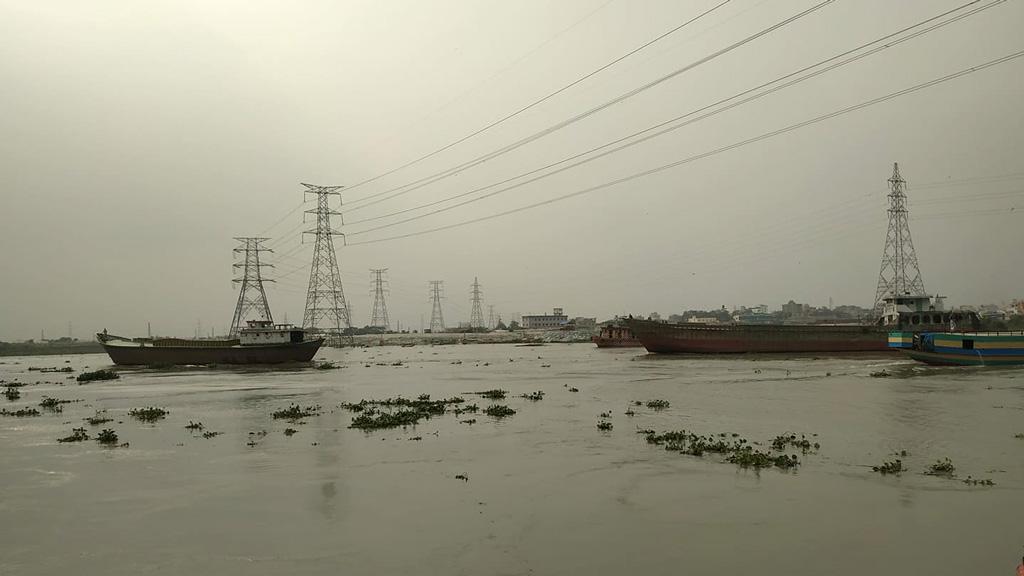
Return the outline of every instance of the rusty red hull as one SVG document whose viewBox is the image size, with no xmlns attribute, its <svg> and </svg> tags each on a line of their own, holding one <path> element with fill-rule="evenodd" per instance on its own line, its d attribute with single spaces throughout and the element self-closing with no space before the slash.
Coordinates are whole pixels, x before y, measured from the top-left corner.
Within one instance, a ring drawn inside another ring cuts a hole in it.
<svg viewBox="0 0 1024 576">
<path fill-rule="evenodd" d="M 303 342 L 267 345 L 210 347 L 172 346 L 120 346 L 101 343 L 113 362 L 118 365 L 198 365 L 221 364 L 273 364 L 303 362 L 310 362 L 323 342 L 322 338 Z"/>
<path fill-rule="evenodd" d="M 643 347 L 643 343 L 634 338 L 605 338 L 607 337 L 593 336 L 592 341 L 600 348 L 640 347 Z"/>
<path fill-rule="evenodd" d="M 658 353 L 818 353 L 841 352 L 889 352 L 887 331 L 881 327 L 852 325 L 730 325 L 720 326 L 700 324 L 677 324 L 632 319 L 627 321 L 628 326 L 649 352 Z"/>
</svg>

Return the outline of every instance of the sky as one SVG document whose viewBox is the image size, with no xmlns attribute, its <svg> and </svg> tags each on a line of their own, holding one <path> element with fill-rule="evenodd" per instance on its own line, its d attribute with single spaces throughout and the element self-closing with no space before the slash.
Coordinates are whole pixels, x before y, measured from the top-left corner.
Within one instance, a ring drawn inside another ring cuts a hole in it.
<svg viewBox="0 0 1024 576">
<path fill-rule="evenodd" d="M 433 215 L 427 212 L 484 194 L 474 192 L 718 102 L 965 4 L 956 0 L 835 0 L 782 27 L 767 29 L 818 4 L 820 0 L 599 0 L 269 1 L 0 1 L 0 340 L 66 336 L 85 338 L 104 328 L 122 335 L 189 335 L 227 332 L 235 305 L 234 236 L 267 236 L 274 252 L 265 254 L 268 299 L 276 320 L 301 323 L 313 243 L 302 214 L 315 206 L 300 183 L 343 186 L 335 243 L 353 324 L 369 324 L 373 298 L 370 268 L 388 268 L 391 323 L 415 329 L 430 319 L 428 280 L 444 280 L 446 324 L 469 320 L 471 282 L 479 277 L 485 303 L 505 318 L 563 307 L 568 315 L 594 317 L 796 302 L 872 305 L 885 238 L 887 180 L 896 161 L 908 185 L 911 228 L 926 291 L 947 296 L 950 306 L 1024 299 L 1024 58 L 1018 58 L 857 110 L 737 147 L 731 145 L 1020 52 L 1024 2 L 1010 0 L 840 67 L 703 119 L 571 169 Z M 451 144 L 585 77 L 582 81 L 462 142 Z M 615 184 L 602 185 L 681 160 L 677 166 Z M 570 123 L 565 122 L 625 95 L 630 96 Z M 764 30 L 765 34 L 719 55 L 724 49 Z M 680 69 L 684 71 L 649 88 L 637 89 Z M 664 34 L 662 39 L 590 75 Z"/>
</svg>

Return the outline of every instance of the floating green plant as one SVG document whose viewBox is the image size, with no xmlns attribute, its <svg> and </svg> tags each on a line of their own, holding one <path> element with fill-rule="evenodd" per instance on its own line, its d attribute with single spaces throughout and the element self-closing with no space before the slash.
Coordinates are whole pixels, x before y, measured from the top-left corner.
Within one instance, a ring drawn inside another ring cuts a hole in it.
<svg viewBox="0 0 1024 576">
<path fill-rule="evenodd" d="M 597 424 L 597 428 L 602 431 L 609 431 L 613 429 L 613 424 L 610 422 L 604 421 L 602 421 Z"/>
<path fill-rule="evenodd" d="M 211 431 L 206 431 L 201 435 L 206 439 L 210 439 L 222 434 L 223 434 L 223 432 Z"/>
<path fill-rule="evenodd" d="M 44 396 L 39 405 L 41 407 L 56 412 L 62 412 L 62 404 L 70 403 L 74 401 L 70 400 L 63 400 Z"/>
<path fill-rule="evenodd" d="M 778 455 L 771 454 L 755 450 L 751 446 L 746 446 L 741 449 L 729 455 L 727 461 L 738 465 L 744 468 L 765 468 L 774 466 L 783 469 L 791 469 L 799 466 L 799 461 L 796 455 L 788 455 L 784 454 Z"/>
<path fill-rule="evenodd" d="M 460 420 L 460 422 L 466 424 L 471 425 L 476 423 L 478 421 L 474 418 L 470 419 L 462 420 Z"/>
<path fill-rule="evenodd" d="M 462 481 L 468 482 L 469 478 L 468 475 L 464 474 L 457 474 L 454 479 L 460 480 L 464 480 Z"/>
<path fill-rule="evenodd" d="M 516 411 L 504 405 L 491 405 L 484 410 L 484 413 L 495 418 L 505 418 L 514 415 Z"/>
<path fill-rule="evenodd" d="M 782 451 L 790 446 L 802 450 L 805 454 L 812 450 L 819 450 L 820 444 L 816 442 L 812 443 L 802 433 L 799 438 L 793 433 L 778 436 L 773 439 L 772 444 L 773 450 Z"/>
<path fill-rule="evenodd" d="M 338 369 L 342 367 L 332 362 L 328 361 L 324 361 L 316 365 L 316 368 L 320 370 L 327 370 Z"/>
<path fill-rule="evenodd" d="M 543 391 L 538 391 L 533 393 L 520 395 L 520 397 L 530 400 L 534 401 L 538 401 L 542 400 L 545 394 Z"/>
<path fill-rule="evenodd" d="M 646 407 L 656 410 L 660 410 L 668 408 L 670 405 L 669 401 L 661 399 L 654 399 L 656 400 L 651 400 L 646 403 Z"/>
<path fill-rule="evenodd" d="M 571 387 L 568 390 L 571 392 L 575 392 L 573 393 L 579 392 L 579 389 L 575 387 Z"/>
<path fill-rule="evenodd" d="M 79 383 L 86 382 L 119 379 L 119 374 L 112 370 L 102 369 L 90 372 L 84 372 L 78 375 L 76 379 Z"/>
<path fill-rule="evenodd" d="M 412 426 L 417 424 L 421 419 L 430 417 L 429 413 L 419 411 L 410 409 L 403 409 L 393 412 L 379 412 L 375 414 L 362 413 L 352 419 L 351 428 L 368 430 Z"/>
<path fill-rule="evenodd" d="M 897 459 L 893 461 L 887 461 L 880 465 L 871 467 L 873 471 L 878 472 L 884 475 L 891 474 L 898 475 L 905 470 L 900 459 Z"/>
<path fill-rule="evenodd" d="M 21 397 L 21 393 L 17 387 L 7 387 L 4 392 L 6 399 L 10 401 L 16 401 Z"/>
<path fill-rule="evenodd" d="M 199 430 L 203 430 L 204 426 L 201 422 L 194 422 L 190 420 L 188 425 L 185 426 L 186 429 L 191 430 L 197 431 Z"/>
<path fill-rule="evenodd" d="M 84 428 L 74 428 L 72 434 L 68 436 L 61 438 L 56 441 L 63 443 L 68 442 L 78 442 L 88 440 L 89 438 Z"/>
<path fill-rule="evenodd" d="M 891 374 L 884 370 L 880 371 L 871 372 L 869 377 L 876 378 L 886 378 L 891 376 Z"/>
<path fill-rule="evenodd" d="M 302 407 L 293 403 L 288 408 L 279 410 L 272 413 L 272 417 L 275 419 L 285 419 L 293 421 L 302 419 L 306 417 L 318 415 L 321 409 L 320 405 L 315 405 L 306 407 Z"/>
<path fill-rule="evenodd" d="M 470 394 L 478 395 L 491 400 L 504 399 L 507 393 L 505 390 L 497 389 L 490 390 L 479 392 L 471 392 Z"/>
<path fill-rule="evenodd" d="M 658 434 L 651 430 L 642 430 L 638 432 L 644 434 L 648 443 L 663 446 L 668 450 L 694 456 L 702 456 L 706 454 L 718 454 L 725 455 L 727 461 L 745 468 L 756 468 L 777 467 L 783 469 L 790 469 L 800 465 L 799 459 L 794 455 L 768 453 L 754 449 L 745 438 L 739 438 L 737 434 L 701 435 L 683 430 L 666 432 L 662 434 Z M 725 439 L 729 435 L 732 439 Z"/>
<path fill-rule="evenodd" d="M 291 436 L 298 432 L 297 431 L 297 430 L 293 428 L 287 428 L 282 432 L 287 436 Z"/>
<path fill-rule="evenodd" d="M 19 417 L 23 417 L 40 416 L 40 412 L 34 408 L 24 408 L 12 411 L 5 410 L 7 409 L 0 410 L 0 415 L 7 416 Z"/>
<path fill-rule="evenodd" d="M 116 445 L 118 441 L 118 437 L 117 433 L 113 430 L 109 429 L 104 429 L 97 435 L 96 439 L 99 443 L 107 445 Z"/>
<path fill-rule="evenodd" d="M 153 407 L 147 407 L 143 408 L 134 408 L 129 411 L 129 415 L 143 422 L 154 422 L 164 418 L 169 412 L 163 408 Z"/>
<path fill-rule="evenodd" d="M 995 484 L 993 480 L 989 479 L 973 479 L 970 475 L 966 479 L 961 480 L 965 484 L 975 486 L 981 485 L 982 486 L 994 486 Z"/>
<path fill-rule="evenodd" d="M 103 413 L 98 411 L 94 416 L 83 419 L 90 425 L 95 426 L 99 425 L 113 421 L 113 419 L 107 416 Z"/>
<path fill-rule="evenodd" d="M 955 467 L 949 458 L 947 457 L 941 460 L 938 460 L 927 469 L 925 473 L 930 475 L 952 477 L 955 472 Z"/>
<path fill-rule="evenodd" d="M 1015 438 L 1020 439 L 1024 439 L 1024 433 L 1017 433 L 1019 434 L 1015 434 Z"/>
</svg>

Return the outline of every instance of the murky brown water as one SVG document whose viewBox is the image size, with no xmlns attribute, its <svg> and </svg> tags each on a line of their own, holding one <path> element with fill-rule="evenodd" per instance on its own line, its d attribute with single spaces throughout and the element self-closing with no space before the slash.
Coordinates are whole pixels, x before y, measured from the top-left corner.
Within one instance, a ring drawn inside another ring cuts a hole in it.
<svg viewBox="0 0 1024 576">
<path fill-rule="evenodd" d="M 0 398 L 2 408 L 36 405 L 43 395 L 84 401 L 36 418 L 0 418 L 0 574 L 746 574 L 1011 574 L 1024 549 L 1024 438 L 1024 370 L 922 369 L 893 358 L 681 358 L 644 356 L 636 350 L 601 351 L 589 345 L 480 345 L 324 351 L 320 356 L 344 363 L 344 370 L 238 371 L 220 370 L 130 371 L 114 382 L 27 385 L 19 402 Z M 733 432 L 761 442 L 787 431 L 817 435 L 822 450 L 806 456 L 797 472 L 745 471 L 714 456 L 688 457 L 646 443 L 637 428 Z M 480 414 L 471 426 L 448 414 L 407 430 L 364 432 L 347 428 L 353 414 L 336 406 L 343 401 L 427 393 L 435 398 L 504 387 L 517 414 L 500 422 Z M 126 448 L 104 449 L 94 442 L 56 444 L 99 408 L 107 409 Z M 62 375 L 27 372 L 28 366 L 63 366 L 64 357 L 0 358 L 0 379 L 64 381 Z M 960 477 L 991 478 L 997 485 L 983 488 L 919 473 L 943 456 L 952 459 Z M 323 405 L 324 413 L 297 427 L 270 415 L 293 402 Z M 902 449 L 911 472 L 885 478 L 870 470 Z M 169 417 L 153 425 L 129 419 L 127 409 L 150 405 L 170 409 Z M 631 400 L 668 399 L 672 407 L 659 413 L 642 407 L 633 418 L 623 414 Z M 207 440 L 183 428 L 191 419 L 225 434 Z M 76 368 L 108 365 L 106 356 L 67 357 Z M 612 411 L 613 431 L 601 433 L 596 426 L 603 411 Z M 514 396 L 537 389 L 547 393 L 539 403 Z M 884 367 L 899 377 L 871 378 L 868 373 Z M 250 432 L 269 432 L 249 447 Z"/>
</svg>

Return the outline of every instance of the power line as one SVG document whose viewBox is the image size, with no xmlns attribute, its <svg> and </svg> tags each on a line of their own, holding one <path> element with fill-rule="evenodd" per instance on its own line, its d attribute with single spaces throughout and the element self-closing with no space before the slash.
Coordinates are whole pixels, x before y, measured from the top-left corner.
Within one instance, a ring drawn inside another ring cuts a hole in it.
<svg viewBox="0 0 1024 576">
<path fill-rule="evenodd" d="M 354 201 L 366 203 L 347 209 L 347 213 L 408 193 L 466 170 L 495 158 L 544 137 L 659 85 L 675 77 L 721 56 L 804 17 L 835 1 L 825 0 L 804 11 L 788 18 L 700 59 L 675 70 L 659 78 L 618 96 L 586 111 L 499 149 L 488 153 L 456 166 L 398 187 L 376 193 Z M 381 196 L 385 198 L 372 200 Z"/>
<path fill-rule="evenodd" d="M 601 72 L 687 26 L 730 2 L 732 0 L 724 0 L 716 6 L 672 29 L 667 32 L 596 69 L 529 104 L 471 133 L 415 159 L 378 175 L 359 182 L 349 187 L 351 190 L 377 180 L 443 152 L 496 126 L 519 115 Z"/>
<path fill-rule="evenodd" d="M 464 206 L 538 181 L 613 154 L 787 88 L 897 45 L 1007 1 L 998 0 L 893 41 L 884 44 L 861 54 L 856 53 L 866 48 L 889 40 L 906 32 L 945 17 L 981 1 L 975 0 L 948 11 L 816 63 L 687 113 L 547 165 L 495 183 L 417 206 L 383 215 L 350 222 L 350 225 L 383 219 L 437 205 L 490 189 L 587 156 L 605 148 L 628 141 L 639 136 L 663 128 L 641 138 L 541 175 L 469 200 L 397 221 L 350 233 L 355 236 L 399 225 Z M 731 104 L 711 111 L 676 125 L 671 124 L 734 100 Z M 741 100 L 737 99 L 776 84 L 778 85 Z M 782 84 L 778 83 L 812 70 L 814 71 Z M 819 67 L 831 62 L 835 63 L 823 68 Z M 844 60 L 840 59 L 855 54 Z"/>
<path fill-rule="evenodd" d="M 455 228 L 497 218 L 524 211 L 615 186 L 735 149 L 790 132 L 909 94 L 1014 60 L 1024 55 L 1024 50 L 1000 58 L 873 99 L 804 121 L 706 152 L 590 187 L 535 203 L 489 215 L 439 227 L 383 238 L 346 243 L 350 246 L 364 245 L 412 237 Z"/>
</svg>

